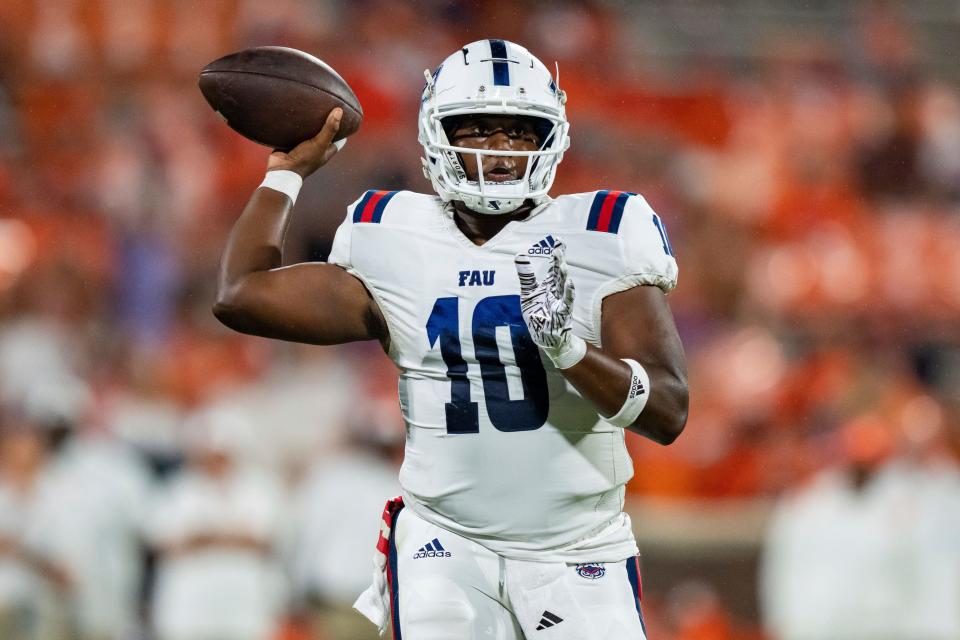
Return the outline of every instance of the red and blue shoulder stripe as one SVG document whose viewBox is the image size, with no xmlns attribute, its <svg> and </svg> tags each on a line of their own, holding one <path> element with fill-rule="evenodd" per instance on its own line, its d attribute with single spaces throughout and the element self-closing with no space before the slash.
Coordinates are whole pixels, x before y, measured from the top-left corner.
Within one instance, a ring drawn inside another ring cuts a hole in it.
<svg viewBox="0 0 960 640">
<path fill-rule="evenodd" d="M 605 190 L 596 192 L 591 206 L 586 228 L 589 230 L 618 234 L 620 224 L 628 198 L 637 194 L 632 192 Z"/>
<path fill-rule="evenodd" d="M 399 191 L 370 190 L 365 193 L 354 210 L 353 217 L 353 223 L 380 223 L 385 209 L 389 202 Z"/>
</svg>

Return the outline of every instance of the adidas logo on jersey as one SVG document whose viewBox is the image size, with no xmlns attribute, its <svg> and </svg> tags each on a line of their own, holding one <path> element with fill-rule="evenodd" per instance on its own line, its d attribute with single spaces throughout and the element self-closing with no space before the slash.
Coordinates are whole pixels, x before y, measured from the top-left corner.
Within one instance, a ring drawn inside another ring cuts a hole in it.
<svg viewBox="0 0 960 640">
<path fill-rule="evenodd" d="M 422 547 L 417 551 L 413 557 L 413 559 L 426 558 L 436 558 L 451 557 L 452 553 L 445 550 L 437 538 L 434 538 L 433 540 Z"/>
<path fill-rule="evenodd" d="M 556 242 L 552 236 L 548 235 L 543 239 L 531 246 L 526 253 L 529 255 L 542 255 L 544 256 L 551 255 L 555 246 Z"/>
<path fill-rule="evenodd" d="M 537 631 L 546 629 L 554 626 L 562 622 L 564 620 L 557 615 L 545 610 L 542 615 L 539 624 L 536 628 Z"/>
</svg>

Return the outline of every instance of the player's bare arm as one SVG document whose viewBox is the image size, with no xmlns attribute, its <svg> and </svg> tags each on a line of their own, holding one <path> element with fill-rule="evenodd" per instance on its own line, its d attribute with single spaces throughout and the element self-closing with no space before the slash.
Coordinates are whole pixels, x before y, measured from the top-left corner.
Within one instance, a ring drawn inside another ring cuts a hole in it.
<svg viewBox="0 0 960 640">
<path fill-rule="evenodd" d="M 233 330 L 259 336 L 315 344 L 336 344 L 360 340 L 377 339 L 384 343 L 387 335 L 382 314 L 362 282 L 339 267 L 322 263 L 306 263 L 282 267 L 282 245 L 293 207 L 291 199 L 283 193 L 269 188 L 258 188 L 253 195 L 230 233 L 221 262 L 214 315 Z M 288 152 L 274 151 L 268 159 L 268 171 L 287 170 L 305 178 L 327 163 L 338 150 L 332 142 L 338 130 L 342 111 L 334 108 L 319 134 Z"/>
<path fill-rule="evenodd" d="M 515 260 L 521 287 L 521 310 L 533 340 L 579 392 L 594 404 L 600 414 L 612 422 L 662 444 L 670 444 L 680 435 L 686 421 L 688 399 L 684 351 L 663 293 L 658 287 L 642 285 L 606 297 L 602 304 L 601 327 L 601 349 L 572 334 L 572 319 L 575 285 L 569 277 L 565 257 L 566 245 L 559 240 L 551 255 L 549 268 L 539 276 L 529 257 L 518 254 Z"/>
<path fill-rule="evenodd" d="M 617 413 L 623 404 L 632 381 L 632 372 L 622 358 L 630 358 L 642 364 L 650 378 L 650 396 L 641 414 L 628 429 L 661 444 L 669 444 L 679 436 L 685 426 L 688 406 L 688 393 L 685 355 L 664 293 L 655 286 L 639 286 L 604 298 L 602 308 L 601 329 L 602 349 L 588 344 L 586 356 L 577 364 L 561 372 L 585 396 L 597 406 L 601 415 L 609 417 Z"/>
</svg>

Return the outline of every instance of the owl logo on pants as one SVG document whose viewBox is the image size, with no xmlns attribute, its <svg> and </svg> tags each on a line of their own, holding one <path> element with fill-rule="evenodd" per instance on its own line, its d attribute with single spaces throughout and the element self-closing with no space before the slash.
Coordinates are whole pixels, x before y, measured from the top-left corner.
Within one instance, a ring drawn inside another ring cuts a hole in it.
<svg viewBox="0 0 960 640">
<path fill-rule="evenodd" d="M 576 564 L 576 570 L 581 577 L 593 580 L 599 579 L 605 575 L 605 567 L 603 563 L 588 563 L 584 564 Z"/>
</svg>

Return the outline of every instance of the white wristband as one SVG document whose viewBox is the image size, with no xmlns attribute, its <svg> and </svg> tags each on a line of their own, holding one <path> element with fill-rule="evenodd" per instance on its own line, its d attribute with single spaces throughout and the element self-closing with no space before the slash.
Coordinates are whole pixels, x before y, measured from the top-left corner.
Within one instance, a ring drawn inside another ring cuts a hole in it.
<svg viewBox="0 0 960 640">
<path fill-rule="evenodd" d="M 558 369 L 567 369 L 577 364 L 585 357 L 587 350 L 587 345 L 586 341 L 572 334 L 564 346 L 554 349 L 548 349 L 540 347 Z"/>
<path fill-rule="evenodd" d="M 623 405 L 617 414 L 609 418 L 603 418 L 608 422 L 618 427 L 625 428 L 631 425 L 639 416 L 645 407 L 649 397 L 650 389 L 650 382 L 648 373 L 639 363 L 631 359 L 622 359 L 631 369 L 632 375 L 628 395 Z"/>
<path fill-rule="evenodd" d="M 287 170 L 272 170 L 267 172 L 263 182 L 258 186 L 269 188 L 283 193 L 289 197 L 294 205 L 303 183 L 303 178 L 295 172 Z"/>
</svg>

